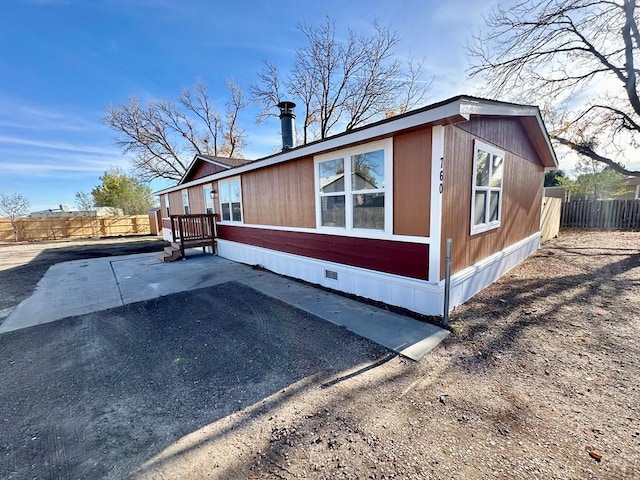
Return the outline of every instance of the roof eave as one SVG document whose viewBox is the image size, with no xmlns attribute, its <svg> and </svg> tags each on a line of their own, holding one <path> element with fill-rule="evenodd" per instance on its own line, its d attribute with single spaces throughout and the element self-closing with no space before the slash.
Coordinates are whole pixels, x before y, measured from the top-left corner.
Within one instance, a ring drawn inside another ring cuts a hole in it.
<svg viewBox="0 0 640 480">
<path fill-rule="evenodd" d="M 469 120 L 472 115 L 521 117 L 534 119 L 534 137 L 533 142 L 545 169 L 553 170 L 559 166 L 545 126 L 537 107 L 507 103 L 467 96 L 457 96 L 430 106 L 389 119 L 346 132 L 315 142 L 282 152 L 236 167 L 158 191 L 156 194 L 162 194 L 200 184 L 236 175 L 296 159 L 338 149 L 348 145 L 391 135 L 398 132 L 423 125 L 447 125 Z"/>
</svg>

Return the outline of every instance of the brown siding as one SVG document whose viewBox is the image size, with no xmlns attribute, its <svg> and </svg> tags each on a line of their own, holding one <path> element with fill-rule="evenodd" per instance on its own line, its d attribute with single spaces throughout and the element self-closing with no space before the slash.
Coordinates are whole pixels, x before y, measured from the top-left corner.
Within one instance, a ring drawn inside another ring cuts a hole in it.
<svg viewBox="0 0 640 480">
<path fill-rule="evenodd" d="M 428 272 L 428 245 L 375 239 L 369 239 L 298 232 L 292 232 L 225 225 L 218 225 L 218 238 L 312 258 L 414 278 L 426 279 Z"/>
<path fill-rule="evenodd" d="M 170 215 L 180 215 L 184 214 L 183 204 L 182 199 L 182 190 L 178 190 L 169 193 Z"/>
<path fill-rule="evenodd" d="M 476 137 L 458 126 L 446 126 L 445 131 L 444 188 L 443 195 L 442 248 L 441 277 L 444 273 L 444 246 L 447 238 L 453 238 L 452 263 L 452 273 L 457 272 L 492 254 L 497 252 L 531 235 L 540 230 L 540 215 L 542 195 L 543 168 L 535 156 L 529 159 L 523 158 L 507 150 L 505 156 L 505 168 L 503 180 L 503 196 L 501 226 L 496 229 L 470 236 L 471 189 L 473 160 L 473 141 Z M 505 148 L 501 145 L 493 143 L 499 148 Z"/>
<path fill-rule="evenodd" d="M 242 175 L 242 188 L 244 223 L 252 224 L 297 227 L 315 228 L 314 164 L 312 156 L 246 173 Z"/>
<path fill-rule="evenodd" d="M 394 192 L 394 235 L 429 236 L 431 171 L 432 137 L 432 128 L 428 127 L 419 130 L 395 136 L 393 146 L 394 170 L 393 174 Z"/>
<path fill-rule="evenodd" d="M 166 216 L 166 209 L 165 198 L 165 194 L 163 194 L 159 196 L 160 198 L 160 208 L 161 218 L 165 218 Z"/>
<path fill-rule="evenodd" d="M 189 207 L 190 214 L 202 214 L 206 213 L 203 192 L 203 185 L 198 185 L 188 188 L 189 200 Z"/>
<path fill-rule="evenodd" d="M 183 183 L 184 183 L 210 175 L 214 174 L 228 169 L 222 166 L 201 160 L 197 164 L 188 176 L 184 179 Z"/>
<path fill-rule="evenodd" d="M 541 164 L 538 156 L 521 121 L 516 118 L 498 117 L 472 117 L 470 121 L 458 124 L 459 128 L 472 134 L 479 138 L 503 149 L 509 151 L 522 158 L 534 160 Z"/>
</svg>

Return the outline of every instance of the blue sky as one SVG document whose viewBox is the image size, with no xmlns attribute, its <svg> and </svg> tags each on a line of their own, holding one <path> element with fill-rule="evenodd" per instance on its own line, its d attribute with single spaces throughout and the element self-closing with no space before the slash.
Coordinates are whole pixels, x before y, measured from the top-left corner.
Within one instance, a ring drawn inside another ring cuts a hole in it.
<svg viewBox="0 0 640 480">
<path fill-rule="evenodd" d="M 277 1 L 141 0 L 4 0 L 0 22 L 0 192 L 27 195 L 34 210 L 53 208 L 62 203 L 73 205 L 76 191 L 89 191 L 99 183 L 99 176 L 112 164 L 128 169 L 129 161 L 113 142 L 114 134 L 102 121 L 108 105 L 126 103 L 131 94 L 143 99 L 175 98 L 198 77 L 208 83 L 211 96 L 223 107 L 226 96 L 225 80 L 232 79 L 248 93 L 248 86 L 267 59 L 287 67 L 292 61 L 295 48 L 304 43 L 295 25 L 304 22 L 318 24 L 329 14 L 336 22 L 339 33 L 348 25 L 354 30 L 367 31 L 375 18 L 399 33 L 402 40 L 395 53 L 425 60 L 425 77 L 436 77 L 428 103 L 461 93 L 474 93 L 473 85 L 466 80 L 467 59 L 463 50 L 472 32 L 483 26 L 482 16 L 497 2 L 470 0 L 448 2 L 425 0 L 408 1 L 330 0 L 307 2 Z M 254 121 L 255 107 L 245 110 L 241 122 L 250 143 L 243 153 L 248 159 L 268 155 L 280 144 L 278 119 L 256 126 Z"/>
</svg>

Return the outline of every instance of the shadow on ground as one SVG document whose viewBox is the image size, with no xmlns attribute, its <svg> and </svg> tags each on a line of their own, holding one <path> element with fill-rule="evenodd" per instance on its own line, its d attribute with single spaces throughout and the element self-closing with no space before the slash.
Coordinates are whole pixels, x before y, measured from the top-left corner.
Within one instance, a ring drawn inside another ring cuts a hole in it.
<svg viewBox="0 0 640 480">
<path fill-rule="evenodd" d="M 0 338 L 0 385 L 0 422 L 1 478 L 125 478 L 154 456 L 183 436 L 264 399 L 311 375 L 320 383 L 336 373 L 376 359 L 389 351 L 345 330 L 264 295 L 239 283 L 231 282 L 222 285 L 178 294 L 4 334 Z"/>
</svg>

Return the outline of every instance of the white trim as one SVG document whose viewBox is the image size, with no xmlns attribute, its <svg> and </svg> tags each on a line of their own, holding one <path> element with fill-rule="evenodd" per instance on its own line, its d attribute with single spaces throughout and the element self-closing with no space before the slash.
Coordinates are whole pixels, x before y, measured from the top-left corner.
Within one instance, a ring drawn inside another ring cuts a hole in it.
<svg viewBox="0 0 640 480">
<path fill-rule="evenodd" d="M 420 280 L 310 258 L 219 239 L 217 243 L 217 251 L 219 256 L 238 262 L 250 265 L 259 265 L 276 273 L 296 278 L 332 289 L 402 307 L 425 314 L 439 314 L 437 306 L 441 304 L 442 287 Z M 337 279 L 326 278 L 326 270 L 337 273 Z"/>
<path fill-rule="evenodd" d="M 161 190 L 154 194 L 160 194 L 209 181 L 220 179 L 292 160 L 297 159 L 348 146 L 352 144 L 366 141 L 370 139 L 386 136 L 390 137 L 395 133 L 407 129 L 440 121 L 456 118 L 460 121 L 468 120 L 468 116 L 460 114 L 460 98 L 455 98 L 447 103 L 412 114 L 404 115 L 394 120 L 389 120 L 359 129 L 350 133 L 335 136 L 319 142 L 300 147 L 237 167 L 189 182 L 185 184 Z"/>
<path fill-rule="evenodd" d="M 343 229 L 334 229 L 337 231 L 327 231 L 327 229 L 318 230 L 314 228 L 296 227 L 268 225 L 241 223 L 226 221 L 220 221 L 216 224 L 225 225 L 231 225 L 235 227 L 251 228 L 255 228 L 267 230 L 286 231 L 308 233 L 322 235 L 331 235 L 354 238 L 375 239 L 380 239 L 405 243 L 430 244 L 433 242 L 432 237 L 426 237 L 403 235 L 396 235 L 386 236 L 383 231 L 379 231 L 362 229 L 362 232 L 346 231 Z M 379 232 L 378 236 L 371 235 L 372 232 Z"/>
<path fill-rule="evenodd" d="M 537 250 L 540 245 L 541 232 L 536 233 L 498 252 L 455 274 L 451 278 L 450 309 L 465 302 L 477 293 L 492 283 Z M 444 289 L 444 280 L 439 283 Z"/>
<path fill-rule="evenodd" d="M 444 141 L 445 131 L 444 126 L 433 126 L 432 131 L 431 174 L 430 224 L 429 227 L 429 234 L 432 240 L 429 249 L 429 272 L 428 277 L 430 282 L 438 282 L 440 278 L 441 233 L 442 221 L 442 198 L 443 194 L 445 169 L 444 168 Z"/>
<path fill-rule="evenodd" d="M 220 209 L 220 217 L 221 219 L 223 214 L 222 201 L 222 185 L 226 184 L 230 184 L 236 181 L 239 183 L 240 191 L 240 220 L 233 220 L 232 202 L 229 202 L 229 213 L 231 219 L 219 222 L 220 224 L 224 224 L 237 225 L 242 224 L 244 219 L 243 209 L 242 192 L 242 180 L 240 175 L 228 178 L 218 181 L 218 201 Z"/>
<path fill-rule="evenodd" d="M 430 315 L 443 315 L 444 280 L 436 283 L 305 257 L 226 240 L 217 239 L 217 255 L 231 260 L 250 265 L 259 265 L 271 271 L 340 291 L 401 307 L 420 313 Z M 450 303 L 451 308 L 463 303 L 537 250 L 540 240 L 540 233 L 538 232 L 452 276 Z M 336 273 L 338 279 L 326 278 L 326 270 Z"/>
<path fill-rule="evenodd" d="M 320 233 L 333 234 L 339 235 L 349 231 L 349 236 L 372 238 L 389 238 L 393 233 L 393 138 L 388 138 L 381 140 L 370 142 L 345 149 L 322 154 L 314 157 L 314 190 L 316 221 L 316 227 Z M 384 156 L 384 189 L 373 189 L 371 192 L 384 191 L 384 230 L 357 228 L 353 228 L 353 192 L 350 177 L 352 156 L 382 149 Z M 318 164 L 328 161 L 343 159 L 345 210 L 345 227 L 328 227 L 322 225 L 321 214 L 321 198 L 332 195 L 326 194 L 321 194 Z"/>
<path fill-rule="evenodd" d="M 317 142 L 287 151 L 237 167 L 188 182 L 184 184 L 154 192 L 154 194 L 161 194 L 210 181 L 216 180 L 296 159 L 314 155 L 331 150 L 342 148 L 374 138 L 390 136 L 397 132 L 418 126 L 437 123 L 446 124 L 455 123 L 469 119 L 471 115 L 496 115 L 530 117 L 534 117 L 542 134 L 545 138 L 545 144 L 551 155 L 556 167 L 558 163 L 538 108 L 530 106 L 511 104 L 489 100 L 461 96 L 445 100 L 437 106 L 425 108 L 399 116 L 394 119 L 386 120 Z"/>
<path fill-rule="evenodd" d="M 506 168 L 506 160 L 505 151 L 497 147 L 477 139 L 474 142 L 472 175 L 471 196 L 470 235 L 474 235 L 501 227 L 502 213 L 502 209 Z M 482 186 L 478 187 L 476 183 L 478 153 L 480 150 L 489 154 L 489 168 L 488 187 Z M 476 205 L 475 198 L 475 194 L 478 189 L 487 193 L 485 200 L 485 215 L 486 221 L 479 225 L 475 225 L 475 211 Z M 502 158 L 502 174 L 501 183 L 499 188 L 491 186 L 491 178 L 493 171 L 493 156 L 498 156 Z M 497 220 L 489 221 L 491 193 L 499 190 L 498 216 Z"/>
</svg>

